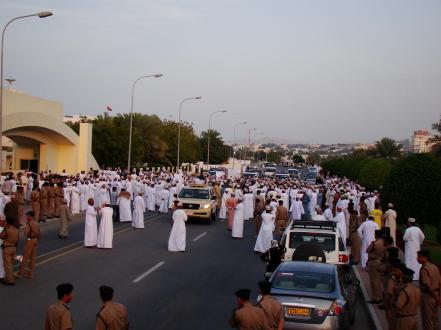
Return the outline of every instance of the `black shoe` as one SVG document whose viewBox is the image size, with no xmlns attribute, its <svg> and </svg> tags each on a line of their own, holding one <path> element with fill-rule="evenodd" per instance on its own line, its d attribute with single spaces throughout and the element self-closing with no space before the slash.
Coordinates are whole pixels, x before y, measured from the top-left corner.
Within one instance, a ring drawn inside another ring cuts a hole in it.
<svg viewBox="0 0 441 330">
<path fill-rule="evenodd" d="M 7 281 L 3 282 L 4 285 L 9 286 L 13 286 L 16 284 L 13 282 L 5 282 Z"/>
</svg>

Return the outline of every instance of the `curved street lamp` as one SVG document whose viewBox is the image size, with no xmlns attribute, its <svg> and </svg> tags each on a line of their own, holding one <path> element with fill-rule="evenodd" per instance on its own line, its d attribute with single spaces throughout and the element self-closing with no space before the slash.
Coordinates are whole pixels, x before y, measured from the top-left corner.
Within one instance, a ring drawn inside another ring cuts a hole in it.
<svg viewBox="0 0 441 330">
<path fill-rule="evenodd" d="M 190 100 L 199 100 L 203 97 L 199 96 L 195 96 L 197 97 L 193 97 L 185 99 L 180 102 L 179 112 L 178 127 L 178 137 L 177 156 L 177 161 L 176 172 L 177 172 L 180 165 L 180 145 L 181 127 L 181 114 L 183 103 Z"/>
<path fill-rule="evenodd" d="M 3 58 L 4 58 L 3 52 L 4 46 L 4 38 L 7 27 L 13 22 L 20 19 L 37 16 L 40 18 L 45 18 L 53 15 L 53 13 L 49 11 L 44 11 L 38 13 L 16 17 L 7 22 L 5 26 L 2 31 L 1 41 L 0 56 L 0 172 L 1 174 L 3 164 L 2 151 L 2 147 L 3 147 L 1 138 L 3 133 L 2 127 L 3 105 L 3 82 L 4 62 Z"/>
<path fill-rule="evenodd" d="M 153 74 L 151 75 L 147 75 L 141 76 L 135 80 L 132 86 L 131 105 L 130 115 L 129 134 L 128 158 L 127 173 L 130 174 L 131 158 L 132 137 L 133 121 L 133 113 L 134 93 L 135 87 L 137 82 L 142 79 L 147 78 L 153 77 L 155 78 L 159 78 L 163 76 L 163 74 Z"/>
<path fill-rule="evenodd" d="M 216 114 L 220 113 L 224 113 L 229 112 L 226 110 L 218 110 L 220 111 L 215 111 L 210 114 L 209 119 L 209 125 L 207 137 L 208 142 L 207 145 L 207 169 L 209 169 L 210 161 L 210 145 L 211 127 L 211 120 L 213 115 Z"/>
</svg>

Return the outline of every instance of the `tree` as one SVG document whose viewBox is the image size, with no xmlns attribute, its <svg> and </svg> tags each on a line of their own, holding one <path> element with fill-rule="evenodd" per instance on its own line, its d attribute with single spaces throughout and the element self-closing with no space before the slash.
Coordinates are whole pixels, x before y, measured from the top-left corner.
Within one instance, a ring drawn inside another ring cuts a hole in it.
<svg viewBox="0 0 441 330">
<path fill-rule="evenodd" d="M 391 164 L 387 160 L 381 159 L 371 159 L 364 163 L 360 170 L 359 175 L 359 183 L 363 186 L 369 190 L 373 190 L 381 188 L 385 182 L 391 170 Z"/>
<path fill-rule="evenodd" d="M 210 134 L 210 164 L 222 164 L 229 160 L 228 159 L 230 155 L 230 147 L 225 144 L 219 132 L 212 130 L 202 131 L 199 141 L 200 150 L 202 151 L 202 160 L 207 163 L 208 141 L 208 134 Z"/>
<path fill-rule="evenodd" d="M 399 217 L 403 223 L 408 217 L 414 217 L 421 223 L 428 223 L 438 225 L 441 217 L 441 162 L 429 154 L 413 154 L 397 162 L 393 167 L 388 178 L 385 183 L 382 193 L 382 200 L 383 204 L 391 202 L 395 205 Z"/>
<path fill-rule="evenodd" d="M 300 155 L 298 154 L 294 154 L 296 155 L 293 155 L 292 159 L 295 164 L 303 164 L 305 163 L 305 159 Z"/>
<path fill-rule="evenodd" d="M 385 137 L 375 143 L 375 149 L 374 147 L 375 156 L 383 158 L 394 158 L 402 156 L 400 151 L 401 147 L 395 140 Z"/>
<path fill-rule="evenodd" d="M 320 164 L 321 160 L 321 156 L 316 152 L 311 152 L 307 157 L 306 163 L 309 165 L 316 165 Z"/>
<path fill-rule="evenodd" d="M 440 120 L 432 125 L 432 129 L 436 131 L 437 133 L 430 139 L 430 143 L 432 144 L 431 152 L 438 158 L 441 158 L 441 117 Z"/>
</svg>

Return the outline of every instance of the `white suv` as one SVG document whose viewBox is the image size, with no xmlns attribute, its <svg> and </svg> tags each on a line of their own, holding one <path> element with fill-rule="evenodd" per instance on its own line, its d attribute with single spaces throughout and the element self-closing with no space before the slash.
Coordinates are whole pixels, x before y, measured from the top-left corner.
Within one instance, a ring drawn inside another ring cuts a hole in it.
<svg viewBox="0 0 441 330">
<path fill-rule="evenodd" d="M 292 222 L 285 230 L 280 242 L 280 246 L 285 249 L 282 258 L 283 261 L 289 261 L 296 260 L 325 262 L 330 264 L 343 265 L 349 264 L 349 253 L 344 244 L 339 231 L 334 222 L 324 221 L 301 221 L 297 220 Z"/>
</svg>

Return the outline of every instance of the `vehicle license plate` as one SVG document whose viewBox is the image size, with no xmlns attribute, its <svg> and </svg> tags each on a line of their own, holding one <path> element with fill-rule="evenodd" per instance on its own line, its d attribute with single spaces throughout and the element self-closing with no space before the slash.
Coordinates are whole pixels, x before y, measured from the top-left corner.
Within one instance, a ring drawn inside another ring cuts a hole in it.
<svg viewBox="0 0 441 330">
<path fill-rule="evenodd" d="M 195 213 L 192 212 L 187 212 L 187 216 L 191 216 Z"/>
<path fill-rule="evenodd" d="M 310 309 L 306 308 L 292 307 L 288 307 L 288 315 L 292 316 L 296 316 L 309 317 L 310 315 Z"/>
</svg>

